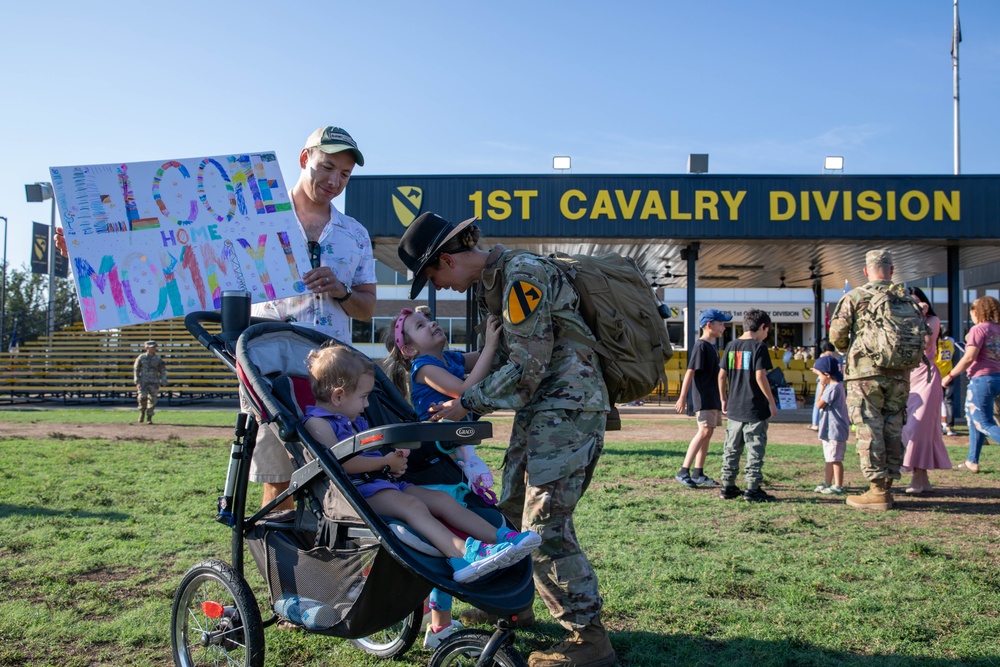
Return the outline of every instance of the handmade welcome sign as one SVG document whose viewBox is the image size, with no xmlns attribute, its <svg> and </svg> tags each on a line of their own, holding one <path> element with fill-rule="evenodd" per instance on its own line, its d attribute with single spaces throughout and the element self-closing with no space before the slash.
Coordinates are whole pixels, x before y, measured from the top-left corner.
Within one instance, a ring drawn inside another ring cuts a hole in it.
<svg viewBox="0 0 1000 667">
<path fill-rule="evenodd" d="M 273 152 L 133 163 L 50 168 L 86 330 L 95 330 L 182 316 L 191 311 L 219 309 L 223 291 L 240 289 L 250 292 L 254 302 L 290 296 L 306 291 L 300 272 L 309 270 L 309 257 Z"/>
</svg>

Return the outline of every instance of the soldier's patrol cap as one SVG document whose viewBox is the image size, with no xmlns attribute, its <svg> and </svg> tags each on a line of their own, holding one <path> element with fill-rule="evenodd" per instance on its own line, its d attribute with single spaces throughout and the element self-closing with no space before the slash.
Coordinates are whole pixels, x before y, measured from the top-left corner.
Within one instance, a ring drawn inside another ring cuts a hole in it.
<svg viewBox="0 0 1000 667">
<path fill-rule="evenodd" d="M 155 340 L 147 340 L 144 345 L 146 347 L 157 347 L 157 344 Z"/>
<path fill-rule="evenodd" d="M 425 212 L 415 219 L 403 233 L 397 249 L 398 255 L 406 267 L 412 272 L 414 277 L 410 292 L 410 299 L 415 299 L 427 282 L 427 278 L 422 275 L 425 269 L 437 256 L 441 247 L 476 220 L 475 216 L 455 225 L 433 212 Z"/>
<path fill-rule="evenodd" d="M 870 250 L 866 254 L 866 266 L 883 265 L 893 266 L 893 261 L 891 251 L 887 249 Z"/>
<path fill-rule="evenodd" d="M 304 147 L 305 149 L 316 148 L 327 154 L 335 154 L 349 149 L 354 155 L 357 166 L 364 166 L 364 159 L 356 142 L 347 131 L 339 127 L 329 126 L 319 128 L 310 135 Z"/>
</svg>

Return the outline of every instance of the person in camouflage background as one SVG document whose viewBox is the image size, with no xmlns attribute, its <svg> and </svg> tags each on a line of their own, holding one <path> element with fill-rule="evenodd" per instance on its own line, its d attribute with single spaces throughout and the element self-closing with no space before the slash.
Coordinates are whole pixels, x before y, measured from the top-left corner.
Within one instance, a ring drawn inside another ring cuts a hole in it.
<svg viewBox="0 0 1000 667">
<path fill-rule="evenodd" d="M 134 363 L 134 383 L 137 389 L 137 400 L 140 413 L 138 423 L 151 423 L 154 414 L 160 386 L 165 385 L 167 381 L 165 362 L 162 357 L 157 354 L 157 343 L 153 340 L 146 340 L 145 345 L 145 353 L 139 354 Z"/>
<path fill-rule="evenodd" d="M 845 385 L 849 417 L 857 432 L 857 448 L 863 473 L 871 488 L 861 495 L 847 497 L 846 504 L 857 509 L 887 510 L 893 507 L 891 487 L 894 480 L 898 480 L 903 459 L 902 429 L 905 421 L 910 382 L 910 371 L 879 368 L 858 346 L 859 336 L 872 336 L 877 332 L 861 331 L 859 314 L 870 304 L 872 291 L 887 291 L 896 287 L 890 281 L 894 268 L 890 250 L 882 249 L 867 252 L 864 272 L 870 282 L 845 294 L 836 305 L 830 322 L 829 335 L 831 342 L 843 355 Z"/>
<path fill-rule="evenodd" d="M 502 408 L 516 411 L 510 442 L 505 457 L 500 508 L 524 529 L 540 533 L 543 543 L 532 555 L 536 588 L 553 617 L 571 633 L 549 650 L 531 653 L 529 667 L 603 667 L 615 664 L 616 656 L 600 617 L 602 603 L 596 574 L 576 538 L 572 515 L 587 487 L 603 448 L 606 419 L 610 406 L 596 355 L 588 345 L 556 334 L 556 326 L 591 337 L 576 308 L 578 295 L 557 267 L 532 254 L 511 252 L 498 245 L 487 251 L 476 247 L 480 235 L 473 218 L 455 225 L 432 213 L 423 213 L 404 232 L 398 250 L 401 260 L 415 275 L 410 297 L 415 298 L 429 279 L 435 289 L 450 288 L 463 292 L 475 286 L 481 310 L 502 317 L 501 360 L 490 375 L 457 398 L 431 408 L 436 419 L 460 420 L 471 410 L 483 415 Z"/>
</svg>

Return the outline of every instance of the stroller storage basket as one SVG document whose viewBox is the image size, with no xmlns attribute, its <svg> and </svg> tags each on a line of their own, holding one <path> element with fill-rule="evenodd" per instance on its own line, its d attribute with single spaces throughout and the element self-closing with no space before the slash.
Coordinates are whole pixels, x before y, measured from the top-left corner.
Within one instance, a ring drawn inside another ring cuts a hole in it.
<svg viewBox="0 0 1000 667">
<path fill-rule="evenodd" d="M 383 555 L 375 535 L 347 540 L 342 548 L 318 547 L 308 548 L 296 531 L 275 529 L 259 524 L 247 537 L 247 545 L 267 584 L 272 605 L 277 605 L 280 600 L 295 597 L 317 602 L 323 606 L 309 626 L 310 631 L 347 638 L 363 637 L 409 615 L 430 592 L 430 585 L 420 579 L 407 575 L 394 560 Z M 387 580 L 396 582 L 389 595 L 378 582 Z"/>
</svg>

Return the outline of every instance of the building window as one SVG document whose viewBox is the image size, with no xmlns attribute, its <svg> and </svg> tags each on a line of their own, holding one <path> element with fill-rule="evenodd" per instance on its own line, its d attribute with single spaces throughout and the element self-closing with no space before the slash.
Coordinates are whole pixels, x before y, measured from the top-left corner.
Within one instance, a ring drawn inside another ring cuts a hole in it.
<svg viewBox="0 0 1000 667">
<path fill-rule="evenodd" d="M 407 278 L 405 274 L 401 274 L 389 266 L 377 260 L 374 261 L 377 285 L 409 285 L 410 281 Z"/>
</svg>

